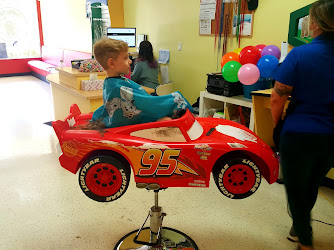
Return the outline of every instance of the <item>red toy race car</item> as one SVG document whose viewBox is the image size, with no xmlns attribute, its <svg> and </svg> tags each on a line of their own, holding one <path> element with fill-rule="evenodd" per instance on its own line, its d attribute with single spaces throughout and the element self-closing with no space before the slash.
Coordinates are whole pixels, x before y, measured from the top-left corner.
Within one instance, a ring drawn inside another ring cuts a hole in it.
<svg viewBox="0 0 334 250">
<path fill-rule="evenodd" d="M 96 130 L 85 130 L 81 127 L 89 122 L 93 114 L 82 114 L 76 104 L 71 106 L 70 113 L 63 121 L 54 121 L 52 124 L 60 143 L 63 154 L 59 158 L 61 166 L 75 174 L 80 168 L 79 179 L 79 184 L 82 190 L 89 198 L 101 202 L 108 202 L 116 200 L 124 194 L 128 187 L 132 170 L 137 187 L 156 190 L 171 187 L 209 187 L 210 176 L 211 172 L 218 188 L 225 196 L 234 199 L 245 198 L 253 194 L 259 187 L 262 175 L 270 184 L 275 182 L 278 177 L 278 161 L 270 147 L 252 132 L 245 127 L 234 122 L 218 118 L 205 118 L 195 117 L 188 111 L 180 118 L 167 121 L 154 122 L 106 129 L 102 131 Z"/>
</svg>

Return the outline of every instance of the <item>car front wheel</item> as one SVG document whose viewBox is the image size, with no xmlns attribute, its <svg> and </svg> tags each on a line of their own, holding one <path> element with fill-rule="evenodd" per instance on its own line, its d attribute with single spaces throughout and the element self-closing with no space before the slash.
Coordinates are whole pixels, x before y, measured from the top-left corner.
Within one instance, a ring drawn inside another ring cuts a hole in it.
<svg viewBox="0 0 334 250">
<path fill-rule="evenodd" d="M 261 181 L 261 174 L 259 169 L 254 162 L 248 159 L 244 158 L 236 158 L 228 161 L 224 164 L 219 167 L 218 171 L 214 173 L 214 179 L 219 190 L 222 193 L 229 198 L 234 199 L 242 199 L 251 196 L 259 188 Z"/>
<path fill-rule="evenodd" d="M 87 159 L 84 163 L 80 171 L 79 176 L 79 184 L 83 192 L 90 198 L 96 201 L 101 202 L 110 202 L 115 200 L 119 198 L 124 194 L 128 187 L 130 179 L 130 175 L 129 168 L 122 162 L 114 157 L 110 156 L 94 156 Z"/>
</svg>

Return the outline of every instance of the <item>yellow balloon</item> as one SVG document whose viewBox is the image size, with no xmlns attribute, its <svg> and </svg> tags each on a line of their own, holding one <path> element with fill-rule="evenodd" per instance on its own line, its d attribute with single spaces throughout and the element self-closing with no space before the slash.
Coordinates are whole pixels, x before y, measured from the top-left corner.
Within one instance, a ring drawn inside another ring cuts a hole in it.
<svg viewBox="0 0 334 250">
<path fill-rule="evenodd" d="M 243 48 L 238 48 L 233 51 L 233 52 L 238 54 L 239 55 L 242 49 Z"/>
</svg>

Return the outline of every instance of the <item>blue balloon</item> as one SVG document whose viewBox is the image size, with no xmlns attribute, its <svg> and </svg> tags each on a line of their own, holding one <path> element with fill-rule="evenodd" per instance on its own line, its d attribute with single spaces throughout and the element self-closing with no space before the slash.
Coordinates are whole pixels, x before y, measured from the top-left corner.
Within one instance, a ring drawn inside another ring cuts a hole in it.
<svg viewBox="0 0 334 250">
<path fill-rule="evenodd" d="M 279 62 L 277 58 L 275 56 L 271 55 L 266 55 L 262 57 L 261 57 L 257 63 L 257 67 L 259 68 L 260 72 L 260 77 L 265 78 L 267 78 L 272 77 L 276 70 L 277 70 Z"/>
</svg>

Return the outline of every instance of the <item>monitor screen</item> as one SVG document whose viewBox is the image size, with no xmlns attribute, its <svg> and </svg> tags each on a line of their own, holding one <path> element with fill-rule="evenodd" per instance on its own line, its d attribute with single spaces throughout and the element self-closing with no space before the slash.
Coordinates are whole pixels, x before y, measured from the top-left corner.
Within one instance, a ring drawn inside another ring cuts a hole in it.
<svg viewBox="0 0 334 250">
<path fill-rule="evenodd" d="M 127 43 L 129 47 L 135 47 L 136 45 L 136 28 L 107 28 L 107 36 L 110 38 L 118 40 L 121 40 Z"/>
</svg>

